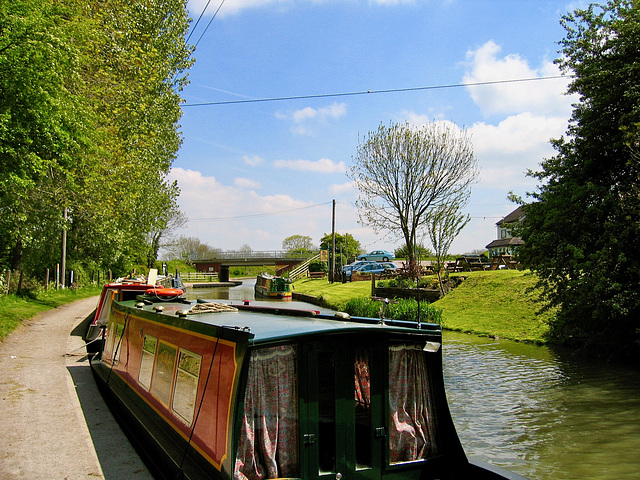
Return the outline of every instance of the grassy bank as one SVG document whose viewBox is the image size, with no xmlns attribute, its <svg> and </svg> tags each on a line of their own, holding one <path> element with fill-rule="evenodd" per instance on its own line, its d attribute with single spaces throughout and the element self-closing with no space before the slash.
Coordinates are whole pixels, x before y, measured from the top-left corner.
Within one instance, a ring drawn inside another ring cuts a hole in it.
<svg viewBox="0 0 640 480">
<path fill-rule="evenodd" d="M 443 327 L 453 330 L 516 340 L 543 343 L 548 330 L 547 323 L 551 313 L 536 315 L 541 307 L 539 293 L 533 290 L 536 282 L 536 277 L 530 273 L 511 270 L 502 270 L 498 271 L 464 273 L 466 281 L 433 305 L 443 310 Z"/>
<path fill-rule="evenodd" d="M 529 273 L 510 270 L 464 273 L 465 281 L 453 291 L 432 305 L 442 310 L 442 326 L 447 329 L 521 341 L 544 343 L 547 330 L 547 321 L 549 314 L 539 316 L 535 313 L 540 309 L 539 294 L 530 292 L 537 279 Z M 341 310 L 350 298 L 371 296 L 371 282 L 336 283 L 331 284 L 326 280 L 317 280 L 303 279 L 295 283 L 296 291 L 322 298 L 337 310 Z"/>
<path fill-rule="evenodd" d="M 101 286 L 93 286 L 76 289 L 50 290 L 47 292 L 41 292 L 31 297 L 22 297 L 15 295 L 0 295 L 0 342 L 23 321 L 31 318 L 41 312 L 84 298 L 92 296 L 99 295 L 101 291 Z"/>
</svg>

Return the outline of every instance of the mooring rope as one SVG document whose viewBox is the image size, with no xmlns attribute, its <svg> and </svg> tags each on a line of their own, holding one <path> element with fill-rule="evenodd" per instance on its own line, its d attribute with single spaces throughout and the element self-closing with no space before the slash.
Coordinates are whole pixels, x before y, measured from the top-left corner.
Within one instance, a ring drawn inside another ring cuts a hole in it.
<svg viewBox="0 0 640 480">
<path fill-rule="evenodd" d="M 207 303 L 200 303 L 195 305 L 189 309 L 188 314 L 208 313 L 231 312 L 236 312 L 239 310 L 237 308 L 230 305 L 214 302 L 209 302 Z"/>
</svg>

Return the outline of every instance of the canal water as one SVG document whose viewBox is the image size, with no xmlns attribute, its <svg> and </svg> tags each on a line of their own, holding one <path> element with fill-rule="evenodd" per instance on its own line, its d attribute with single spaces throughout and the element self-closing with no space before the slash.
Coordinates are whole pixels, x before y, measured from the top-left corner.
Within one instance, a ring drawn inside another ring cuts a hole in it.
<svg viewBox="0 0 640 480">
<path fill-rule="evenodd" d="M 444 374 L 449 406 L 460 438 L 467 454 L 518 473 L 532 480 L 633 480 L 640 479 L 640 370 L 583 358 L 541 347 L 501 340 L 495 340 L 452 332 L 444 332 L 443 350 Z M 234 288 L 188 289 L 187 298 L 254 300 L 252 279 Z M 292 308 L 318 308 L 305 302 L 289 302 Z"/>
</svg>

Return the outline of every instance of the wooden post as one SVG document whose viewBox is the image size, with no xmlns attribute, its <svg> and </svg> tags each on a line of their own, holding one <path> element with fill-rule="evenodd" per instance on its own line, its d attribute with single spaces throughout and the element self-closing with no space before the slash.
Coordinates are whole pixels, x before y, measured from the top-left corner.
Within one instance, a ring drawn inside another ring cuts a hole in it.
<svg viewBox="0 0 640 480">
<path fill-rule="evenodd" d="M 45 291 L 48 291 L 49 277 L 49 275 L 50 271 L 48 267 L 46 270 L 45 288 Z"/>
</svg>

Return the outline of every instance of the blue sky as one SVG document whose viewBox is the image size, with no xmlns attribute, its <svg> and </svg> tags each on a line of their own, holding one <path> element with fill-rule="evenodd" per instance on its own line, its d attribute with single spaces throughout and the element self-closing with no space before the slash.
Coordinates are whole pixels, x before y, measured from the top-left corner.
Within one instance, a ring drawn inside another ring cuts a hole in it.
<svg viewBox="0 0 640 480">
<path fill-rule="evenodd" d="M 346 173 L 362 138 L 382 123 L 403 122 L 419 125 L 432 121 L 452 122 L 471 133 L 481 172 L 467 209 L 472 219 L 452 245 L 451 253 L 463 253 L 482 248 L 496 238 L 496 222 L 516 207 L 506 199 L 509 190 L 521 195 L 535 189 L 535 182 L 523 172 L 537 168 L 541 160 L 554 154 L 548 140 L 564 135 L 574 99 L 565 95 L 568 81 L 563 79 L 381 93 L 377 91 L 555 76 L 560 73 L 553 63 L 564 31 L 559 24 L 561 15 L 579 6 L 574 2 L 499 0 L 226 0 L 206 29 L 221 0 L 212 0 L 189 41 L 196 44 L 195 63 L 189 73 L 190 83 L 185 89 L 181 129 L 184 140 L 170 175 L 181 186 L 179 205 L 190 221 L 177 232 L 226 251 L 248 245 L 254 250 L 279 250 L 285 237 L 307 234 L 316 245 L 324 234 L 332 232 L 332 199 L 336 201 L 336 232 L 353 234 L 365 250 L 400 247 L 404 241 L 385 232 L 377 233 L 359 224 L 354 202 L 358 194 Z M 370 91 L 375 93 L 315 98 L 203 105 L 199 104 Z M 192 0 L 188 3 L 193 26 L 208 0 Z"/>
</svg>

